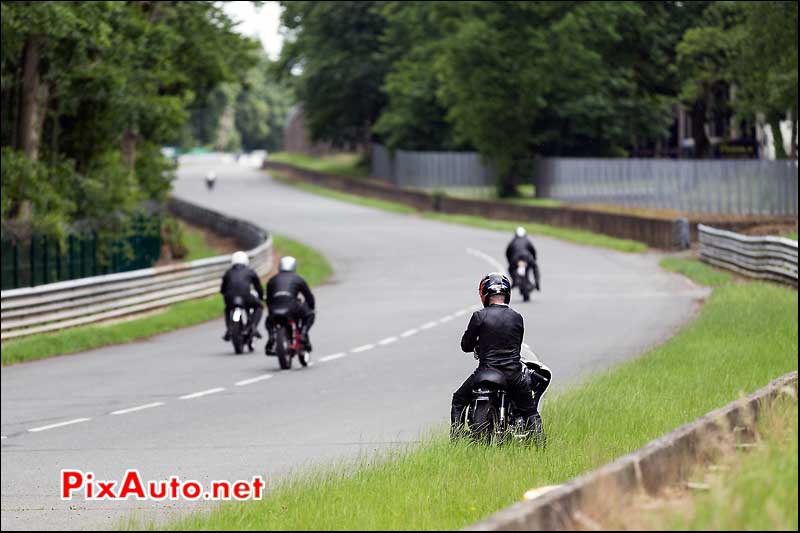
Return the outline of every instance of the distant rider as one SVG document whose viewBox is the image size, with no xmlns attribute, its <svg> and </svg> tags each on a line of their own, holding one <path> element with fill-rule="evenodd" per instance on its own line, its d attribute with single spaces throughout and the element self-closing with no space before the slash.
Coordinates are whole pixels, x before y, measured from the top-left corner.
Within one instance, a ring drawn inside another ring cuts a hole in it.
<svg viewBox="0 0 800 533">
<path fill-rule="evenodd" d="M 473 313 L 461 340 L 461 347 L 464 352 L 475 352 L 479 360 L 478 370 L 489 368 L 502 372 L 506 378 L 508 395 L 528 428 L 540 428 L 540 421 L 534 402 L 529 380 L 523 372 L 520 354 L 524 331 L 523 317 L 508 306 L 511 296 L 511 282 L 504 274 L 496 272 L 485 275 L 479 285 L 479 294 L 484 308 Z M 451 410 L 451 435 L 456 436 L 460 427 L 462 413 L 471 400 L 474 383 L 472 374 L 453 395 Z"/>
<path fill-rule="evenodd" d="M 509 269 L 510 279 L 514 279 L 515 267 L 516 263 L 521 260 L 525 261 L 528 266 L 528 271 L 525 272 L 528 277 L 528 273 L 532 268 L 535 284 L 534 289 L 540 292 L 540 274 L 537 262 L 537 255 L 536 250 L 527 236 L 526 230 L 522 227 L 518 227 L 515 232 L 515 235 L 509 244 L 506 251 L 506 255 L 509 265 Z"/>
<path fill-rule="evenodd" d="M 269 336 L 265 351 L 266 355 L 273 355 L 275 342 L 274 328 L 275 316 L 288 315 L 296 319 L 300 328 L 301 337 L 307 351 L 312 351 L 308 333 L 315 320 L 315 299 L 304 279 L 296 273 L 297 263 L 296 258 L 289 256 L 284 256 L 280 261 L 279 272 L 268 281 L 266 288 L 266 298 L 269 314 L 266 321 L 266 328 Z M 303 298 L 301 302 L 299 298 L 301 294 Z"/>
<path fill-rule="evenodd" d="M 215 172 L 208 172 L 205 179 L 207 187 L 209 190 L 213 189 L 215 184 L 216 180 L 217 177 Z"/>
<path fill-rule="evenodd" d="M 264 310 L 261 301 L 263 297 L 263 291 L 260 279 L 255 271 L 248 266 L 250 260 L 244 251 L 237 251 L 232 256 L 232 265 L 226 272 L 223 277 L 220 291 L 224 297 L 225 309 L 226 330 L 223 340 L 230 341 L 230 328 L 231 312 L 234 306 L 234 300 L 237 296 L 242 298 L 251 315 L 251 322 L 255 337 L 262 338 L 257 328 Z M 252 295 L 251 288 L 255 290 L 256 295 Z"/>
</svg>

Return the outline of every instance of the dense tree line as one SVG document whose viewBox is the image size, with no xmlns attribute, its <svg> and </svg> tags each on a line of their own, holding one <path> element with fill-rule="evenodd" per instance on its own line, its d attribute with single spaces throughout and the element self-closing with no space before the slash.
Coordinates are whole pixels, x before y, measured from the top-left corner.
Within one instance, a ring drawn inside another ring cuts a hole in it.
<svg viewBox="0 0 800 533">
<path fill-rule="evenodd" d="M 2 218 L 28 220 L 52 229 L 62 229 L 65 222 L 91 217 L 105 229 L 123 219 L 145 200 L 162 200 L 170 188 L 171 169 L 160 153 L 160 145 L 178 143 L 193 107 L 204 106 L 220 84 L 240 81 L 257 62 L 255 42 L 238 35 L 219 2 L 50 2 L 2 2 Z"/>
<path fill-rule="evenodd" d="M 407 1 L 335 2 L 285 1 L 282 22 L 288 37 L 278 67 L 294 88 L 305 109 L 312 138 L 350 147 L 376 138 L 397 149 L 477 149 L 500 173 L 503 194 L 512 194 L 519 163 L 537 155 L 586 156 L 624 156 L 646 146 L 658 148 L 669 137 L 676 105 L 682 105 L 692 118 L 696 157 L 708 157 L 710 146 L 703 127 L 722 88 L 735 96 L 722 102 L 751 124 L 756 113 L 763 113 L 773 125 L 788 114 L 797 118 L 797 2 L 621 2 Z"/>
<path fill-rule="evenodd" d="M 280 150 L 282 143 L 283 129 L 293 101 L 291 91 L 275 79 L 272 63 L 262 50 L 257 63 L 240 80 L 223 84 L 216 88 L 207 99 L 190 108 L 191 117 L 184 130 L 180 143 L 184 146 L 198 144 L 229 151 L 264 149 L 270 151 Z"/>
</svg>

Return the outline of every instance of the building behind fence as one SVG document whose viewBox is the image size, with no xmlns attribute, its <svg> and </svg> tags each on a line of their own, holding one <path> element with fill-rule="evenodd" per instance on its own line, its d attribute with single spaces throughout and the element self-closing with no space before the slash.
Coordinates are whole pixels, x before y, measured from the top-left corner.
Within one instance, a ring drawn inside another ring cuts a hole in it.
<svg viewBox="0 0 800 533">
<path fill-rule="evenodd" d="M 128 271 L 152 266 L 159 260 L 161 246 L 160 217 L 148 218 L 140 217 L 135 219 L 132 225 L 121 235 L 102 241 L 96 231 L 84 231 L 71 233 L 62 241 L 55 237 L 37 233 L 21 236 L 25 232 L 15 231 L 4 225 L 0 245 L 2 249 L 1 274 L 2 290 L 33 286 L 86 277 Z"/>
<path fill-rule="evenodd" d="M 736 215 L 798 215 L 798 168 L 796 160 L 717 160 L 542 158 L 531 161 L 528 175 L 518 177 L 518 183 L 535 184 L 537 197 L 574 202 L 612 204 L 634 207 L 669 209 L 689 213 L 710 213 Z M 393 153 L 381 145 L 372 144 L 372 178 L 382 179 L 401 187 L 431 190 L 441 189 L 455 195 L 474 196 L 492 196 L 495 189 L 495 175 L 474 152 L 429 152 L 397 150 Z"/>
</svg>

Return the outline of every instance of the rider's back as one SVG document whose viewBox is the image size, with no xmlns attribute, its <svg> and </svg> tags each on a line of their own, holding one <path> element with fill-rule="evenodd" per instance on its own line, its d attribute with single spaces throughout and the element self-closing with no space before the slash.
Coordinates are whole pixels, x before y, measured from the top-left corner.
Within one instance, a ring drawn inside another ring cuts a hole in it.
<svg viewBox="0 0 800 533">
<path fill-rule="evenodd" d="M 272 307 L 277 307 L 285 304 L 288 308 L 294 306 L 299 294 L 302 294 L 311 307 L 314 308 L 314 301 L 307 284 L 303 278 L 294 272 L 280 272 L 272 277 L 267 284 L 266 296 L 268 304 Z"/>
<path fill-rule="evenodd" d="M 472 317 L 461 341 L 462 350 L 469 352 L 477 349 L 481 366 L 496 368 L 502 370 L 518 371 L 520 367 L 520 350 L 524 333 L 524 323 L 521 315 L 506 305 L 493 304 L 473 313 Z"/>
</svg>

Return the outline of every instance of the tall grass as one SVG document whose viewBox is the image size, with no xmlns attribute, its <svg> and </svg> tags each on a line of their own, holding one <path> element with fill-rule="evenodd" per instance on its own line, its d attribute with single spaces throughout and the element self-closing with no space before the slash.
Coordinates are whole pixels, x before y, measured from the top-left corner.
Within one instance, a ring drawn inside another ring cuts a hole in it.
<svg viewBox="0 0 800 533">
<path fill-rule="evenodd" d="M 643 446 L 646 442 L 760 387 L 775 378 L 797 367 L 798 292 L 766 283 L 726 284 L 714 290 L 697 320 L 665 344 L 639 358 L 593 378 L 545 402 L 543 417 L 549 441 L 546 450 L 516 446 L 489 447 L 448 443 L 444 427 L 416 448 L 362 459 L 347 467 L 314 470 L 278 483 L 264 501 L 224 505 L 208 513 L 194 515 L 169 525 L 176 529 L 333 529 L 337 530 L 400 529 L 453 529 L 462 527 L 518 500 L 528 488 L 560 483 Z"/>
<path fill-rule="evenodd" d="M 667 526 L 671 529 L 704 531 L 717 530 L 775 530 L 798 531 L 798 405 L 796 400 L 784 397 L 773 403 L 758 423 L 759 447 L 745 451 L 739 450 L 735 455 L 724 462 L 730 469 L 714 482 L 710 492 L 694 496 L 688 511 L 685 505 L 660 521 L 659 527 Z"/>
</svg>

